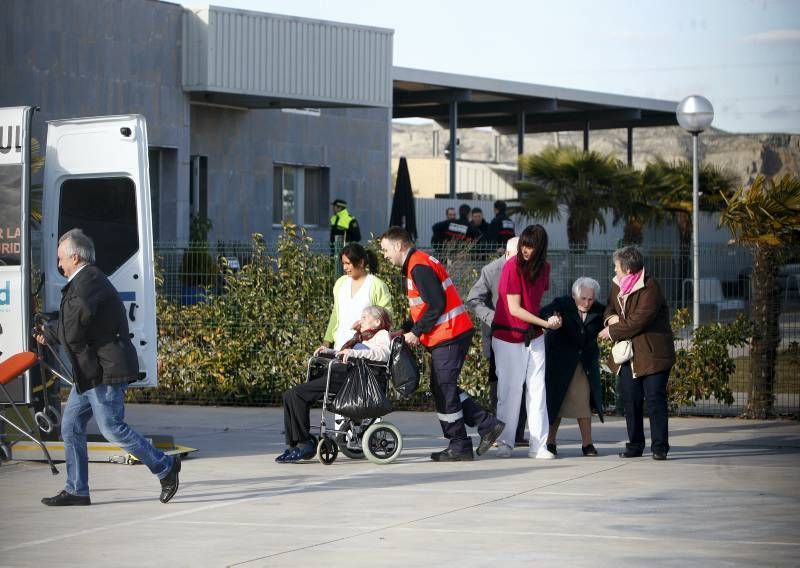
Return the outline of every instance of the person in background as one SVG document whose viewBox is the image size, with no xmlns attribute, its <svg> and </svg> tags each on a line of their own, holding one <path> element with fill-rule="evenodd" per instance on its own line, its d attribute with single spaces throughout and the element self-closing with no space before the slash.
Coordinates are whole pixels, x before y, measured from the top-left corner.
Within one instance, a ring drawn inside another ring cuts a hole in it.
<svg viewBox="0 0 800 568">
<path fill-rule="evenodd" d="M 554 314 L 546 320 L 539 316 L 541 298 L 549 287 L 550 266 L 547 262 L 547 233 L 541 225 L 527 226 L 520 236 L 517 255 L 507 261 L 503 267 L 498 288 L 498 299 L 492 327 L 492 347 L 495 357 L 498 380 L 498 418 L 507 424 L 497 443 L 499 457 L 511 457 L 514 444 L 523 383 L 526 387 L 527 416 L 530 441 L 529 458 L 550 459 L 555 457 L 546 447 L 549 424 L 545 392 L 545 349 L 542 329 L 558 329 L 561 325 L 561 318 Z"/>
<path fill-rule="evenodd" d="M 125 422 L 124 397 L 128 384 L 139 379 L 138 356 L 130 338 L 127 314 L 119 294 L 102 270 L 95 265 L 95 246 L 91 238 L 78 228 L 65 232 L 58 241 L 58 266 L 68 280 L 63 288 L 58 321 L 58 337 L 72 364 L 74 383 L 64 407 L 61 428 L 67 472 L 65 488 L 55 496 L 43 498 L 41 502 L 48 506 L 90 506 L 87 435 L 87 424 L 93 416 L 101 433 L 109 443 L 117 445 L 146 465 L 160 480 L 161 490 L 159 499 L 163 503 L 169 502 L 179 489 L 180 456 L 168 456 Z M 42 334 L 36 334 L 36 340 L 41 344 L 48 343 Z"/>
<path fill-rule="evenodd" d="M 347 202 L 341 199 L 337 199 L 332 202 L 333 215 L 330 219 L 330 243 L 333 244 L 336 236 L 344 236 L 344 243 L 353 242 L 357 242 L 361 240 L 360 228 L 357 220 L 347 211 Z"/>
<path fill-rule="evenodd" d="M 518 236 L 507 240 L 505 253 L 482 268 L 478 279 L 470 290 L 466 302 L 467 308 L 481 321 L 482 347 L 483 354 L 489 361 L 489 371 L 488 380 L 492 410 L 496 411 L 497 405 L 497 382 L 496 365 L 491 343 L 491 325 L 493 321 L 495 312 L 495 305 L 498 295 L 498 287 L 501 273 L 506 260 L 517 254 Z M 529 445 L 524 436 L 525 426 L 527 419 L 527 413 L 524 394 L 520 406 L 520 412 L 516 434 L 516 446 Z"/>
<path fill-rule="evenodd" d="M 448 241 L 447 230 L 450 223 L 456 220 L 456 210 L 452 207 L 448 207 L 446 210 L 446 219 L 436 223 L 432 226 L 432 232 L 431 245 L 437 247 Z"/>
<path fill-rule="evenodd" d="M 494 204 L 494 217 L 489 225 L 487 239 L 490 244 L 497 249 L 501 249 L 509 239 L 515 236 L 516 230 L 514 221 L 510 219 L 506 213 L 507 205 L 505 201 L 501 200 L 497 200 Z"/>
<path fill-rule="evenodd" d="M 489 225 L 484 218 L 483 215 L 482 209 L 478 207 L 474 207 L 471 211 L 471 218 L 470 225 L 475 236 L 475 240 L 480 241 L 482 245 L 485 243 L 488 237 Z"/>
<path fill-rule="evenodd" d="M 433 461 L 473 461 L 472 439 L 466 435 L 466 424 L 476 426 L 481 438 L 476 454 L 481 455 L 490 448 L 504 428 L 504 424 L 478 405 L 458 385 L 458 379 L 474 333 L 472 322 L 444 266 L 434 257 L 414 247 L 410 236 L 404 228 L 391 227 L 381 236 L 381 249 L 384 257 L 394 265 L 401 267 L 409 303 L 410 318 L 403 326 L 406 344 L 412 347 L 421 344 L 431 353 L 431 374 L 430 383 L 442 431 L 449 443 L 447 449 L 430 454 Z"/>
<path fill-rule="evenodd" d="M 618 454 L 622 458 L 641 457 L 645 446 L 643 423 L 643 401 L 647 400 L 650 427 L 652 456 L 654 460 L 666 460 L 670 448 L 668 438 L 667 384 L 671 369 L 675 361 L 674 338 L 670 323 L 668 306 L 661 287 L 654 277 L 646 272 L 642 252 L 636 246 L 626 246 L 615 251 L 613 257 L 615 274 L 604 315 L 605 326 L 597 336 L 601 339 L 614 341 L 631 340 L 633 356 L 629 361 L 619 364 L 609 359 L 608 366 L 619 376 L 624 406 L 628 437 L 625 449 Z"/>
<path fill-rule="evenodd" d="M 459 208 L 459 218 L 448 223 L 447 228 L 445 232 L 446 242 L 464 242 L 477 240 L 477 232 L 472 228 L 470 218 L 471 207 L 466 204 L 462 204 Z"/>
<path fill-rule="evenodd" d="M 563 326 L 544 335 L 547 363 L 545 377 L 548 415 L 550 420 L 547 448 L 552 454 L 557 455 L 556 435 L 562 418 L 576 418 L 582 439 L 582 452 L 584 456 L 598 456 L 592 441 L 591 424 L 592 409 L 598 412 L 599 420 L 603 423 L 603 397 L 600 379 L 599 352 L 597 336 L 603 327 L 604 304 L 595 301 L 601 287 L 596 280 L 586 277 L 580 277 L 572 285 L 571 294 L 554 299 L 551 303 L 541 308 L 540 315 L 543 319 L 556 314 L 561 316 Z"/>
</svg>

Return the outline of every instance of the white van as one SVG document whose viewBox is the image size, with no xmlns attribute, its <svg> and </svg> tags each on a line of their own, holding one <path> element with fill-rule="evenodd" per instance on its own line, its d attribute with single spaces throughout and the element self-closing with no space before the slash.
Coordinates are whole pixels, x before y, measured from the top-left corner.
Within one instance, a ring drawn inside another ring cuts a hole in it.
<svg viewBox="0 0 800 568">
<path fill-rule="evenodd" d="M 117 289 L 125 305 L 132 341 L 138 352 L 140 370 L 139 381 L 132 386 L 157 386 L 157 347 L 155 285 L 146 121 L 140 114 L 58 120 L 48 123 L 46 144 L 43 195 L 42 246 L 42 272 L 44 276 L 44 311 L 59 310 L 62 287 L 67 283 L 57 266 L 57 242 L 60 235 L 73 228 L 80 228 L 95 241 L 97 266 L 103 270 Z M 30 326 L 19 330 L 28 336 L 19 341 L 22 350 L 29 349 Z M 23 203 L 20 216 L 26 220 L 30 209 Z M 3 349 L 0 361 L 14 353 Z M 19 311 L 19 320 L 31 317 Z M 17 270 L 24 271 L 21 263 Z"/>
</svg>

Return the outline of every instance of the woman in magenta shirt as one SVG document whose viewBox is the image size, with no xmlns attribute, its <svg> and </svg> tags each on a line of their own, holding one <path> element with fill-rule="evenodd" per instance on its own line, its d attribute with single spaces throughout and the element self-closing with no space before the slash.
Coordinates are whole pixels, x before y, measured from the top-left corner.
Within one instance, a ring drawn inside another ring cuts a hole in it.
<svg viewBox="0 0 800 568">
<path fill-rule="evenodd" d="M 539 224 L 528 226 L 520 236 L 517 255 L 509 259 L 503 267 L 498 288 L 498 300 L 492 327 L 492 348 L 495 355 L 498 386 L 497 418 L 505 423 L 505 428 L 497 441 L 498 457 L 511 457 L 519 414 L 523 383 L 526 388 L 526 400 L 530 437 L 529 458 L 551 459 L 555 456 L 546 449 L 549 426 L 545 392 L 545 352 L 543 329 L 558 329 L 561 325 L 560 315 L 556 314 L 545 320 L 538 316 L 542 297 L 549 287 L 550 266 L 546 261 L 548 237 L 544 228 Z"/>
</svg>

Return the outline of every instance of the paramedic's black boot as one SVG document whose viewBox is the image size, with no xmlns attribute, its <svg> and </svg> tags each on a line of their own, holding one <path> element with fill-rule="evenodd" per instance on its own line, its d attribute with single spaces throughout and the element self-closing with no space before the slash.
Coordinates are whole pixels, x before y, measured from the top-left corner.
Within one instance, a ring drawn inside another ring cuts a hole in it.
<svg viewBox="0 0 800 568">
<path fill-rule="evenodd" d="M 474 457 L 472 452 L 457 453 L 449 448 L 439 452 L 435 452 L 431 454 L 431 459 L 436 462 L 443 462 L 466 461 L 473 461 Z"/>
<path fill-rule="evenodd" d="M 481 440 L 476 451 L 477 455 L 481 455 L 489 450 L 497 439 L 502 433 L 505 427 L 505 423 L 497 419 L 495 426 L 481 438 Z"/>
</svg>

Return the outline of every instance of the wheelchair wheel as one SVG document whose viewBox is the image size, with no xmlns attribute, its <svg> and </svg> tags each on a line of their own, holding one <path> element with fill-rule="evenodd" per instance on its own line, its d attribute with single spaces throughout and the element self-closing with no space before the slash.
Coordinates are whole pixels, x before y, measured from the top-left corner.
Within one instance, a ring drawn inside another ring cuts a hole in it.
<svg viewBox="0 0 800 568">
<path fill-rule="evenodd" d="M 385 422 L 372 424 L 363 435 L 362 444 L 362 448 L 368 460 L 377 464 L 388 464 L 395 460 L 401 453 L 403 445 L 402 436 L 398 428 L 392 424 Z"/>
<path fill-rule="evenodd" d="M 319 442 L 317 446 L 317 457 L 319 461 L 325 465 L 330 465 L 335 461 L 338 455 L 339 449 L 335 441 L 328 437 L 323 437 Z"/>
<path fill-rule="evenodd" d="M 362 448 L 354 448 L 348 447 L 348 443 L 347 438 L 345 434 L 338 434 L 336 437 L 336 442 L 338 446 L 339 451 L 348 458 L 356 460 L 365 458 Z"/>
</svg>

